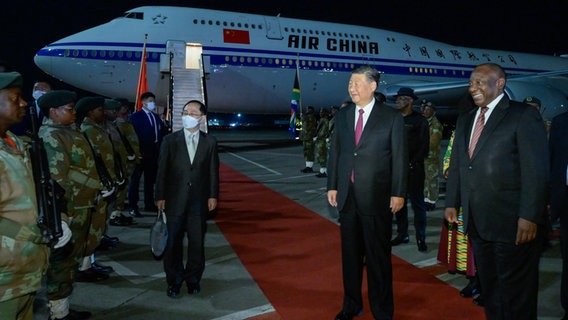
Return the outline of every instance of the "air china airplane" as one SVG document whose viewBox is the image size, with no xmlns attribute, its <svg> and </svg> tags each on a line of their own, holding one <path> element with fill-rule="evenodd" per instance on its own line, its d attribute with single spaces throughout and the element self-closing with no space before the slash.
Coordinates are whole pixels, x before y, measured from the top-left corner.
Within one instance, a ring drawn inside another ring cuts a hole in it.
<svg viewBox="0 0 568 320">
<path fill-rule="evenodd" d="M 157 94 L 159 104 L 170 105 L 172 101 L 167 101 L 180 86 L 176 87 L 177 80 L 172 76 L 173 66 L 180 56 L 185 67 L 199 69 L 202 81 L 197 90 L 202 92 L 211 112 L 222 113 L 290 114 L 291 97 L 296 71 L 299 78 L 301 93 L 301 106 L 328 107 L 339 104 L 348 99 L 347 84 L 352 68 L 362 64 L 372 65 L 382 72 L 379 90 L 388 97 L 394 96 L 400 87 L 412 87 L 421 99 L 428 99 L 437 105 L 442 118 L 456 116 L 456 104 L 466 94 L 469 75 L 475 65 L 486 62 L 495 62 L 504 67 L 509 76 L 506 91 L 512 99 L 521 100 L 530 95 L 539 97 L 543 103 L 543 116 L 546 120 L 567 109 L 568 81 L 568 59 L 562 57 L 461 47 L 385 30 L 352 25 L 203 9 L 162 6 L 147 6 L 130 10 L 114 20 L 56 41 L 39 50 L 35 57 L 35 64 L 48 74 L 78 88 L 108 97 L 125 97 L 135 102 L 143 48 L 146 40 L 148 88 Z"/>
</svg>

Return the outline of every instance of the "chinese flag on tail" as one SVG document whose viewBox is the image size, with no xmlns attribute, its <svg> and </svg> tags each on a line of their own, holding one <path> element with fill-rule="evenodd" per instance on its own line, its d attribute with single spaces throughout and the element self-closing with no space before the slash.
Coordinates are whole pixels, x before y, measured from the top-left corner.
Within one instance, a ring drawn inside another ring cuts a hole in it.
<svg viewBox="0 0 568 320">
<path fill-rule="evenodd" d="M 148 91 L 147 75 L 146 66 L 146 40 L 147 36 L 146 34 L 144 42 L 142 55 L 141 60 L 141 64 L 139 76 L 138 81 L 136 96 L 136 111 L 139 111 L 142 107 L 142 102 L 140 98 L 141 94 L 142 94 Z"/>
<path fill-rule="evenodd" d="M 295 137 L 296 131 L 296 127 L 297 119 L 296 115 L 298 108 L 298 106 L 300 102 L 301 94 L 299 82 L 299 77 L 298 70 L 296 70 L 294 84 L 292 91 L 291 98 L 291 107 L 290 128 L 293 136 Z"/>
<path fill-rule="evenodd" d="M 223 32 L 223 41 L 226 43 L 246 44 L 250 44 L 250 40 L 249 31 L 247 30 L 243 30 L 225 29 L 224 27 Z"/>
</svg>

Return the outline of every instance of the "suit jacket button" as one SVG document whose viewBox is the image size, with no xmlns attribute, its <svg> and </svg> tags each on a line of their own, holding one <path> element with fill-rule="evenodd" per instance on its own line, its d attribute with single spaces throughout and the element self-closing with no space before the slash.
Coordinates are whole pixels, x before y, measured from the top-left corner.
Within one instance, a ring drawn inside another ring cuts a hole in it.
<svg viewBox="0 0 568 320">
<path fill-rule="evenodd" d="M 357 152 L 354 152 L 354 156 L 357 156 L 358 155 Z"/>
<path fill-rule="evenodd" d="M 472 166 L 468 166 L 468 169 L 471 170 L 473 169 Z"/>
</svg>

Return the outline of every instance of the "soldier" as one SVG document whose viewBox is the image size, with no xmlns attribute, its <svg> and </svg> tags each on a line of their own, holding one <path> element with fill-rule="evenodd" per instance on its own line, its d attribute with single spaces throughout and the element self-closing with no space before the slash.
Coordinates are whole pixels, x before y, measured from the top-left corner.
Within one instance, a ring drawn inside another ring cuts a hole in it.
<svg viewBox="0 0 568 320">
<path fill-rule="evenodd" d="M 20 122 L 24 118 L 26 102 L 21 95 L 21 89 L 23 82 L 21 75 L 16 72 L 0 73 L 0 181 L 0 242 L 0 314 L 3 319 L 18 319 L 31 320 L 36 290 L 40 289 L 42 276 L 47 267 L 49 250 L 36 222 L 38 218 L 38 209 L 30 159 L 20 138 L 8 131 L 11 126 Z"/>
<path fill-rule="evenodd" d="M 105 191 L 103 191 L 102 196 L 97 203 L 93 216 L 88 240 L 84 260 L 80 268 L 79 274 L 91 268 L 95 271 L 102 273 L 109 273 L 113 271 L 112 267 L 99 265 L 95 259 L 95 251 L 100 244 L 102 250 L 118 243 L 118 238 L 114 237 L 110 237 L 106 235 L 106 222 L 108 219 L 108 206 L 110 202 L 114 201 L 117 182 L 117 177 L 114 168 L 114 155 L 112 142 L 108 134 L 102 124 L 105 119 L 103 107 L 104 105 L 104 98 L 100 97 L 87 97 L 79 100 L 76 105 L 76 110 L 79 118 L 84 118 L 80 127 L 83 134 L 87 139 L 93 151 L 98 174 Z"/>
<path fill-rule="evenodd" d="M 315 142 L 317 153 L 318 163 L 320 166 L 320 172 L 315 175 L 316 177 L 321 178 L 327 178 L 327 167 L 328 149 L 327 145 L 329 140 L 329 126 L 328 111 L 321 107 L 320 112 L 320 118 L 318 122 L 317 129 L 317 133 L 315 138 Z"/>
<path fill-rule="evenodd" d="M 114 201 L 110 202 L 108 211 L 110 212 L 109 222 L 111 225 L 124 226 L 135 223 L 132 217 L 120 214 L 124 209 L 124 202 L 126 198 L 129 175 L 127 168 L 127 163 L 135 160 L 136 156 L 132 148 L 129 144 L 130 153 L 127 147 L 128 142 L 117 126 L 118 112 L 122 105 L 119 101 L 111 99 L 105 99 L 104 106 L 105 120 L 102 125 L 104 126 L 111 139 L 114 149 L 115 156 L 114 159 L 114 166 L 115 172 L 122 184 L 117 189 L 117 195 Z"/>
<path fill-rule="evenodd" d="M 48 159 L 51 177 L 63 187 L 67 204 L 66 217 L 62 218 L 67 220 L 72 233 L 71 241 L 68 246 L 54 251 L 50 257 L 49 265 L 46 278 L 48 305 L 50 309 L 51 319 L 86 319 L 91 316 L 90 312 L 75 311 L 69 308 L 69 298 L 72 294 L 74 277 L 79 264 L 83 257 L 86 243 L 96 199 L 102 186 L 95 168 L 93 153 L 86 139 L 76 128 L 74 107 L 77 96 L 75 92 L 62 90 L 57 90 L 46 93 L 37 101 L 42 113 L 47 117 L 39 131 L 39 135 L 43 140 Z M 95 281 L 102 277 L 108 276 L 95 273 L 91 268 L 80 276 Z"/>
<path fill-rule="evenodd" d="M 300 171 L 306 173 L 313 173 L 313 167 L 315 155 L 314 154 L 314 145 L 316 133 L 317 123 L 315 115 L 315 111 L 313 106 L 308 106 L 306 113 L 302 117 L 302 126 L 301 139 L 303 142 L 303 150 L 306 167 Z"/>
<path fill-rule="evenodd" d="M 424 161 L 425 171 L 424 194 L 424 200 L 426 207 L 426 209 L 430 211 L 435 209 L 439 191 L 439 177 L 441 164 L 440 161 L 440 145 L 442 137 L 443 127 L 442 125 L 436 116 L 436 106 L 429 101 L 423 100 L 421 104 L 424 116 L 428 122 L 429 126 L 429 149 L 427 157 Z"/>
</svg>

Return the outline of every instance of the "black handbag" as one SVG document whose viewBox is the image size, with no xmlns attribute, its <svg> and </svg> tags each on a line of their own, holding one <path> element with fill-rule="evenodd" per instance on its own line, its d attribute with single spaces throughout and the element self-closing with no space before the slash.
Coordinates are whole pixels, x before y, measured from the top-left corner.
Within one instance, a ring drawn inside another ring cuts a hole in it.
<svg viewBox="0 0 568 320">
<path fill-rule="evenodd" d="M 150 233 L 150 245 L 152 253 L 156 259 L 160 259 L 164 253 L 167 243 L 168 236 L 166 215 L 163 209 L 159 209 L 156 219 L 152 226 Z"/>
</svg>

